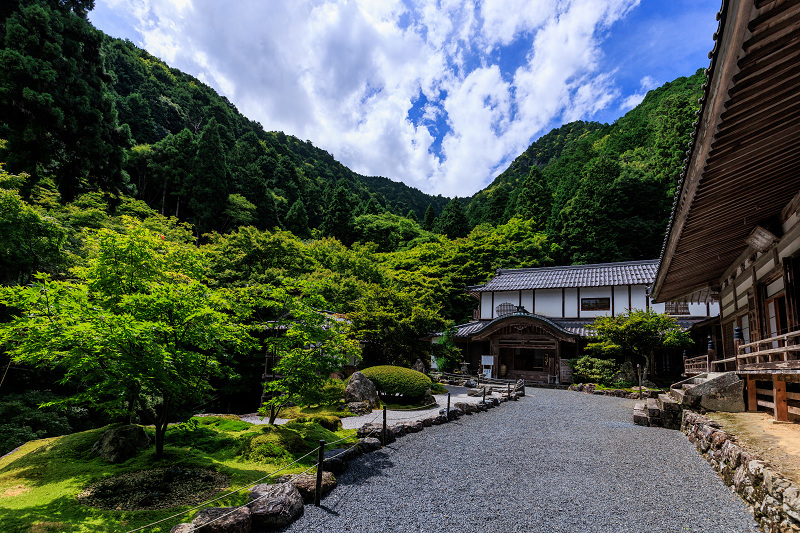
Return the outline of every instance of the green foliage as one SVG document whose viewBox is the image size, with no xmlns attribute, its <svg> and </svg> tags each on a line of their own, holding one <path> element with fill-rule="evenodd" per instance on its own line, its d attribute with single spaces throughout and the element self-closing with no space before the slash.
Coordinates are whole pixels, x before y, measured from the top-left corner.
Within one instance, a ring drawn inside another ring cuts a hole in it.
<svg viewBox="0 0 800 533">
<path fill-rule="evenodd" d="M 441 336 L 438 340 L 434 354 L 436 365 L 438 370 L 444 372 L 451 372 L 459 367 L 463 356 L 460 349 L 456 345 L 454 341 L 454 334 L 455 330 L 454 325 L 451 321 L 443 331 Z"/>
<path fill-rule="evenodd" d="M 265 389 L 269 399 L 259 411 L 268 414 L 272 425 L 281 408 L 289 402 L 304 405 L 315 403 L 330 374 L 341 370 L 346 363 L 359 357 L 358 342 L 348 337 L 346 324 L 339 317 L 317 310 L 326 308 L 326 303 L 311 284 L 301 284 L 295 287 L 270 288 L 264 296 L 268 303 L 279 310 L 281 316 L 270 324 L 280 334 L 268 338 L 266 342 L 270 350 L 278 356 L 274 370 L 279 377 L 267 383 Z"/>
<path fill-rule="evenodd" d="M 315 405 L 326 406 L 335 405 L 341 402 L 344 395 L 345 389 L 346 386 L 342 380 L 332 378 L 327 380 L 326 380 L 319 390 L 313 392 L 306 397 L 310 405 Z"/>
<path fill-rule="evenodd" d="M 614 377 L 617 371 L 617 363 L 613 360 L 600 359 L 587 356 L 568 361 L 573 370 L 573 377 L 576 382 L 594 383 L 598 383 L 606 385 L 610 385 L 614 382 Z"/>
<path fill-rule="evenodd" d="M 465 237 L 469 232 L 470 228 L 462 202 L 457 198 L 453 198 L 448 204 L 436 220 L 433 231 L 437 233 L 444 234 L 451 238 L 458 238 Z"/>
<path fill-rule="evenodd" d="M 341 418 L 333 415 L 313 415 L 309 416 L 299 417 L 292 421 L 296 423 L 307 423 L 309 422 L 317 424 L 323 428 L 332 431 L 337 431 L 343 428 L 342 427 Z"/>
<path fill-rule="evenodd" d="M 195 279 L 203 269 L 198 249 L 188 244 L 167 241 L 165 236 L 154 233 L 128 218 L 126 234 L 103 230 L 86 236 L 87 259 L 73 271 L 79 281 L 51 281 L 41 276 L 33 286 L 0 289 L 0 302 L 22 311 L 9 322 L 0 325 L 0 339 L 15 362 L 59 369 L 64 374 L 63 383 L 81 384 L 77 392 L 65 401 L 91 405 L 114 416 L 139 417 L 156 425 L 156 450 L 159 457 L 163 452 L 163 438 L 168 422 L 184 417 L 209 391 L 209 376 L 223 373 L 226 368 L 222 363 L 233 352 L 249 349 L 251 338 L 236 313 L 245 309 L 233 308 L 229 292 L 211 289 Z"/>
<path fill-rule="evenodd" d="M 369 367 L 360 371 L 374 383 L 379 392 L 385 395 L 398 395 L 415 398 L 423 396 L 426 390 L 430 388 L 432 383 L 428 376 L 412 369 L 402 367 L 387 365 Z"/>
<path fill-rule="evenodd" d="M 598 317 L 590 327 L 596 334 L 599 340 L 607 346 L 615 345 L 636 355 L 644 360 L 645 364 L 644 374 L 646 379 L 647 373 L 652 367 L 655 349 L 671 347 L 677 348 L 690 346 L 692 342 L 688 332 L 684 331 L 673 317 L 666 314 L 659 314 L 648 308 L 648 310 L 629 310 L 622 314 L 615 316 Z"/>
<path fill-rule="evenodd" d="M 29 391 L 24 394 L 14 394 L 0 397 L 0 456 L 31 440 L 68 434 L 72 430 L 68 418 L 64 412 L 52 407 L 40 408 L 39 405 L 48 403 L 58 399 L 54 394 L 44 391 Z"/>
</svg>

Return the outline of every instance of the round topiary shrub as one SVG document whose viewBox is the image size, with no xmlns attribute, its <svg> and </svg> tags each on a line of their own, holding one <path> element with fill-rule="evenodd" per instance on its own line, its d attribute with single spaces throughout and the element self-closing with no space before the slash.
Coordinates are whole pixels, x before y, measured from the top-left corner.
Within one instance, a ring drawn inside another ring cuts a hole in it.
<svg viewBox="0 0 800 533">
<path fill-rule="evenodd" d="M 380 393 L 386 395 L 401 395 L 407 397 L 421 397 L 432 386 L 432 382 L 429 377 L 415 370 L 398 366 L 383 365 L 368 368 L 360 371 L 373 382 Z"/>
</svg>

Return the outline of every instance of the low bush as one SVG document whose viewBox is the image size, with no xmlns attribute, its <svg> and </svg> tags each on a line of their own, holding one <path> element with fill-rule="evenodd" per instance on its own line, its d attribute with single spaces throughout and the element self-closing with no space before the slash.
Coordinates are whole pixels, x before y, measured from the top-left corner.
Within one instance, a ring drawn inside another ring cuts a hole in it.
<svg viewBox="0 0 800 533">
<path fill-rule="evenodd" d="M 361 371 L 365 376 L 373 382 L 380 393 L 384 395 L 400 395 L 410 397 L 421 397 L 432 386 L 432 382 L 429 377 L 415 370 L 396 366 L 385 365 L 367 368 Z"/>
<path fill-rule="evenodd" d="M 599 359 L 588 356 L 584 356 L 580 358 L 570 360 L 569 363 L 573 370 L 573 378 L 575 382 L 596 383 L 607 385 L 613 384 L 615 375 L 617 372 L 617 366 L 614 360 Z"/>
<path fill-rule="evenodd" d="M 313 422 L 330 431 L 337 431 L 342 428 L 341 418 L 331 415 L 312 415 L 295 418 L 294 422 L 302 423 L 309 422 Z"/>
<path fill-rule="evenodd" d="M 55 395 L 46 391 L 31 391 L 26 394 L 17 394 L 5 396 L 0 399 L 0 456 L 29 441 L 49 437 L 58 436 L 70 433 L 72 429 L 66 412 L 61 411 L 54 407 L 39 408 L 39 405 L 57 399 Z"/>
<path fill-rule="evenodd" d="M 344 396 L 345 388 L 346 387 L 344 382 L 338 379 L 328 379 L 325 383 L 322 388 L 308 395 L 307 400 L 310 405 L 316 405 L 325 406 L 334 405 L 340 402 Z"/>
</svg>

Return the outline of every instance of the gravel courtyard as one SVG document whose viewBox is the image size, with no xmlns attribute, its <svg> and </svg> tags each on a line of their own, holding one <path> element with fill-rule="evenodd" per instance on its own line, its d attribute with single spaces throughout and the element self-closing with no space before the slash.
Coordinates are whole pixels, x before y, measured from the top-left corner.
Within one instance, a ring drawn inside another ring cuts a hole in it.
<svg viewBox="0 0 800 533">
<path fill-rule="evenodd" d="M 658 428 L 646 428 L 632 425 L 632 400 L 565 391 L 529 388 L 525 399 L 404 437 L 382 450 L 357 458 L 338 479 L 340 485 L 324 499 L 320 508 L 308 505 L 303 516 L 283 532 L 376 532 L 380 533 L 433 532 L 692 532 L 739 533 L 760 531 L 740 499 L 730 492 L 682 433 Z"/>
</svg>

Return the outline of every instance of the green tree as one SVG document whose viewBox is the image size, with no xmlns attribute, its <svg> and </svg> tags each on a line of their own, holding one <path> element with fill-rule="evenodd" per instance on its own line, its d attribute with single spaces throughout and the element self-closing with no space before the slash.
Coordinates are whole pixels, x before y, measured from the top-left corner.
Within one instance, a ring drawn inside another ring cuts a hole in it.
<svg viewBox="0 0 800 533">
<path fill-rule="evenodd" d="M 459 238 L 464 237 L 470 232 L 469 224 L 462 203 L 458 198 L 453 198 L 447 205 L 436 221 L 434 231 L 441 234 L 444 234 L 451 238 Z"/>
<path fill-rule="evenodd" d="M 103 230 L 87 235 L 87 260 L 73 271 L 79 281 L 51 281 L 42 275 L 33 286 L 0 289 L 0 303 L 19 310 L 10 322 L 0 325 L 0 339 L 14 362 L 60 369 L 64 374 L 63 382 L 72 384 L 77 392 L 68 398 L 55 402 L 87 404 L 113 415 L 155 424 L 157 457 L 163 457 L 164 437 L 168 423 L 186 419 L 210 390 L 209 377 L 226 372 L 224 362 L 233 352 L 249 350 L 253 342 L 242 320 L 247 313 L 229 291 L 212 289 L 196 280 L 204 268 L 201 255 L 192 245 L 171 241 L 127 218 L 126 234 Z"/>
<path fill-rule="evenodd" d="M 280 319 L 271 323 L 272 328 L 279 333 L 267 340 L 268 348 L 278 357 L 274 370 L 278 378 L 268 382 L 265 386 L 265 392 L 268 399 L 260 410 L 262 414 L 269 416 L 269 423 L 273 425 L 281 409 L 290 402 L 297 404 L 310 404 L 316 402 L 331 373 L 339 371 L 350 361 L 359 358 L 359 345 L 357 341 L 348 337 L 348 326 L 340 317 L 319 311 L 327 307 L 326 302 L 313 287 L 307 284 L 302 284 L 296 287 L 279 287 L 272 290 L 268 297 L 280 311 Z"/>
<path fill-rule="evenodd" d="M 34 274 L 41 270 L 53 271 L 63 260 L 61 248 L 66 238 L 67 232 L 54 218 L 24 202 L 16 191 L 0 188 L 0 284 L 29 284 Z"/>
<path fill-rule="evenodd" d="M 333 190 L 328 203 L 328 207 L 321 229 L 326 236 L 331 236 L 337 238 L 344 244 L 348 245 L 353 242 L 353 217 L 354 201 L 343 182 Z"/>
<path fill-rule="evenodd" d="M 83 189 L 100 186 L 108 190 L 120 190 L 128 188 L 121 170 L 125 151 L 130 142 L 129 128 L 119 126 L 112 96 L 108 93 L 101 49 L 102 34 L 93 28 L 87 19 L 87 13 L 95 4 L 91 0 L 60 2 L 9 0 L 0 11 L 0 113 L 2 117 L 1 136 L 8 140 L 6 160 L 12 172 L 28 172 L 36 179 L 54 173 L 63 201 L 70 201 Z"/>
<path fill-rule="evenodd" d="M 674 347 L 678 348 L 690 346 L 692 342 L 688 333 L 684 331 L 674 318 L 666 314 L 660 314 L 650 310 L 629 310 L 620 315 L 600 317 L 596 319 L 590 327 L 596 334 L 599 342 L 594 344 L 601 344 L 604 351 L 613 350 L 617 346 L 632 353 L 644 362 L 644 380 L 654 369 L 654 362 L 655 350 L 662 348 Z"/>
<path fill-rule="evenodd" d="M 286 216 L 285 227 L 294 234 L 302 238 L 306 238 L 310 237 L 310 231 L 308 223 L 308 216 L 302 199 L 298 199 L 291 207 Z"/>
<path fill-rule="evenodd" d="M 521 216 L 522 218 L 531 220 L 537 230 L 542 231 L 546 228 L 547 220 L 552 208 L 552 197 L 544 175 L 538 166 L 533 165 L 527 177 L 520 184 L 515 195 L 513 207 L 514 214 Z"/>
<path fill-rule="evenodd" d="M 436 214 L 432 204 L 429 204 L 425 212 L 423 221 L 422 228 L 427 231 L 433 231 L 436 223 Z"/>
<path fill-rule="evenodd" d="M 416 223 L 420 223 L 418 217 L 416 213 L 413 209 L 410 209 L 405 217 L 412 221 Z"/>
<path fill-rule="evenodd" d="M 204 128 L 198 140 L 196 153 L 192 172 L 188 173 L 184 187 L 184 195 L 188 197 L 196 232 L 198 236 L 206 232 L 219 227 L 221 200 L 228 198 L 229 171 L 220 135 L 220 128 L 216 121 L 212 118 Z"/>
</svg>

